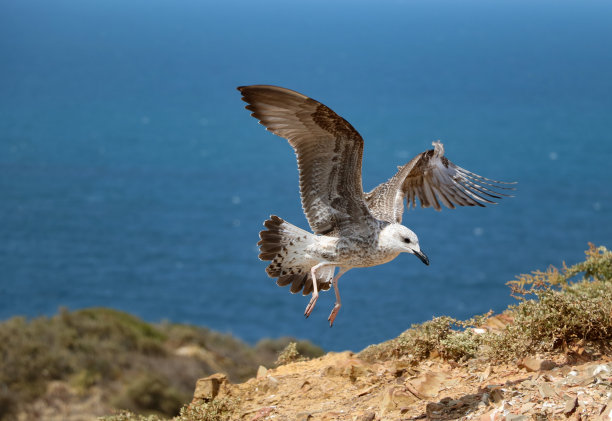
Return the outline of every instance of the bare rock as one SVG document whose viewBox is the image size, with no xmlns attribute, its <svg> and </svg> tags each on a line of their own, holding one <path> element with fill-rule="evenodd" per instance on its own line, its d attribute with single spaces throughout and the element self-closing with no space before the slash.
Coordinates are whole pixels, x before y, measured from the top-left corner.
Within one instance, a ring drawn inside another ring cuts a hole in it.
<svg viewBox="0 0 612 421">
<path fill-rule="evenodd" d="M 258 421 L 266 419 L 274 410 L 276 408 L 272 406 L 268 406 L 262 408 L 257 411 L 251 419 L 251 421 Z"/>
<path fill-rule="evenodd" d="M 268 377 L 264 379 L 262 386 L 262 390 L 267 393 L 276 391 L 278 388 L 279 384 L 279 380 L 276 378 L 272 376 L 268 376 Z"/>
<path fill-rule="evenodd" d="M 538 387 L 538 391 L 541 397 L 544 398 L 551 398 L 557 396 L 557 393 L 554 387 L 549 383 L 543 383 Z"/>
<path fill-rule="evenodd" d="M 348 358 L 338 360 L 324 368 L 322 374 L 325 376 L 335 376 L 348 377 L 353 383 L 357 378 L 365 376 L 371 373 L 371 369 L 367 363 L 357 358 L 348 357 Z"/>
<path fill-rule="evenodd" d="M 376 421 L 402 419 L 412 419 L 492 421 L 529 421 L 566 420 L 571 421 L 600 420 L 611 421 L 612 403 L 608 394 L 612 383 L 612 358 L 608 355 L 587 363 L 564 365 L 562 357 L 552 354 L 521 362 L 536 373 L 528 373 L 516 363 L 499 363 L 483 360 L 473 364 L 452 365 L 442 360 L 429 360 L 413 364 L 406 361 L 370 361 L 361 359 L 350 353 L 328 355 L 306 362 L 286 365 L 264 372 L 260 368 L 260 378 L 253 378 L 242 384 L 233 385 L 221 382 L 217 395 L 232 397 L 227 419 L 255 420 L 352 421 Z M 215 378 L 200 380 L 200 389 L 195 395 L 209 400 L 216 393 L 205 391 L 203 383 L 208 380 L 208 389 L 214 389 Z M 559 366 L 549 371 L 543 371 L 545 358 L 555 361 Z M 31 417 L 22 419 L 51 419 L 48 417 Z"/>
<path fill-rule="evenodd" d="M 376 414 L 373 412 L 366 412 L 366 413 L 359 415 L 354 418 L 354 421 L 374 421 L 376 417 Z"/>
<path fill-rule="evenodd" d="M 267 375 L 268 371 L 265 366 L 260 365 L 258 368 L 256 378 L 258 379 L 263 378 Z"/>
<path fill-rule="evenodd" d="M 426 405 L 426 412 L 428 419 L 436 420 L 441 419 L 459 419 L 463 417 L 470 406 L 470 402 L 473 397 L 466 396 L 459 399 L 453 399 L 449 397 L 445 397 L 438 402 L 431 402 Z M 471 404 L 475 403 L 473 400 Z"/>
<path fill-rule="evenodd" d="M 479 381 L 484 381 L 488 379 L 493 371 L 490 363 L 485 370 L 479 375 Z"/>
<path fill-rule="evenodd" d="M 409 361 L 403 360 L 397 360 L 399 361 L 394 361 L 390 363 L 389 367 L 389 371 L 396 377 L 400 377 L 404 375 L 413 371 L 413 363 Z"/>
<path fill-rule="evenodd" d="M 443 384 L 448 378 L 447 374 L 441 373 L 429 372 L 415 379 L 410 382 L 411 384 L 417 392 L 419 397 L 431 398 L 437 396 Z"/>
<path fill-rule="evenodd" d="M 578 405 L 578 401 L 577 397 L 572 398 L 570 397 L 566 399 L 565 404 L 563 411 L 564 415 L 568 417 L 576 411 Z"/>
<path fill-rule="evenodd" d="M 304 381 L 300 387 L 300 390 L 303 392 L 307 392 L 311 390 L 312 388 L 312 384 L 308 381 Z"/>
<path fill-rule="evenodd" d="M 505 416 L 504 421 L 528 421 L 528 417 L 525 415 L 509 414 Z"/>
<path fill-rule="evenodd" d="M 528 413 L 528 412 L 533 410 L 536 405 L 536 403 L 534 402 L 527 402 L 521 406 L 520 411 L 522 413 Z"/>
<path fill-rule="evenodd" d="M 603 407 L 601 412 L 599 416 L 599 420 L 603 421 L 607 421 L 612 420 L 612 397 L 610 398 L 609 398 L 605 406 Z"/>
<path fill-rule="evenodd" d="M 390 386 L 383 392 L 383 396 L 380 405 L 380 412 L 382 416 L 387 412 L 400 409 L 409 406 L 418 400 L 418 398 L 404 388 L 396 386 Z"/>
<path fill-rule="evenodd" d="M 612 364 L 595 364 L 588 368 L 588 371 L 590 375 L 595 376 L 602 375 L 606 376 L 610 376 L 610 375 L 612 371 Z"/>
<path fill-rule="evenodd" d="M 526 357 L 518 362 L 518 368 L 525 368 L 528 372 L 545 371 L 550 370 L 556 367 L 556 365 L 552 360 L 542 359 L 534 357 Z"/>
<path fill-rule="evenodd" d="M 490 392 L 490 400 L 496 404 L 498 404 L 504 400 L 504 394 L 503 390 L 499 387 L 494 387 Z"/>
<path fill-rule="evenodd" d="M 217 373 L 208 377 L 199 379 L 196 384 L 194 395 L 194 400 L 200 400 L 209 401 L 213 399 L 219 395 L 222 388 L 227 381 L 227 376 L 221 373 Z"/>
<path fill-rule="evenodd" d="M 481 415 L 479 421 L 498 421 L 503 419 L 502 411 L 498 408 L 497 409 L 493 409 Z"/>
</svg>

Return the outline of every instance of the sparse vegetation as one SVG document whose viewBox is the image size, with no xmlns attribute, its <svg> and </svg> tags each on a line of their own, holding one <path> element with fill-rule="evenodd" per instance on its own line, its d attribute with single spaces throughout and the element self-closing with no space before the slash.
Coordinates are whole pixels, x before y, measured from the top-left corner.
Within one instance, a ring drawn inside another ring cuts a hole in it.
<svg viewBox="0 0 612 421">
<path fill-rule="evenodd" d="M 460 361 L 474 357 L 479 348 L 480 338 L 470 328 L 475 327 L 491 313 L 465 321 L 460 321 L 447 316 L 437 317 L 421 324 L 414 325 L 395 339 L 379 344 L 370 346 L 361 352 L 360 356 L 368 360 L 376 360 L 394 358 L 402 358 L 417 362 L 433 356 L 440 356 L 446 359 Z M 461 328 L 465 330 L 456 330 L 452 327 Z"/>
<path fill-rule="evenodd" d="M 44 395 L 50 381 L 58 380 L 67 383 L 78 393 L 85 395 L 95 388 L 103 391 L 102 399 L 113 407 L 145 414 L 172 416 L 177 415 L 181 407 L 191 399 L 196 380 L 216 372 L 225 372 L 233 382 L 243 381 L 254 376 L 259 365 L 272 366 L 279 353 L 292 339 L 263 340 L 256 347 L 251 347 L 231 336 L 193 326 L 164 323 L 155 326 L 126 313 L 106 308 L 92 308 L 71 312 L 62 308 L 57 316 L 28 320 L 22 317 L 16 317 L 0 323 L 0 356 L 3 362 L 0 366 L 0 419 L 9 419 L 25 405 Z M 321 355 L 323 350 L 305 341 L 301 341 L 306 355 Z M 117 417 L 128 416 L 121 412 Z"/>
<path fill-rule="evenodd" d="M 200 405 L 194 406 L 189 405 L 182 408 L 179 416 L 172 421 L 224 421 L 228 419 L 229 414 L 237 402 L 229 398 L 218 398 L 208 402 L 204 403 Z"/>
<path fill-rule="evenodd" d="M 278 339 L 263 339 L 257 343 L 255 349 L 258 354 L 266 357 L 267 360 L 274 361 L 275 366 L 281 365 L 300 360 L 305 360 L 318 357 L 324 355 L 324 350 L 308 341 L 295 341 L 287 337 Z"/>
<path fill-rule="evenodd" d="M 209 402 L 205 402 L 198 405 L 186 405 L 181 408 L 179 415 L 171 419 L 173 421 L 224 421 L 229 419 L 229 415 L 236 404 L 235 400 L 228 398 L 218 398 Z M 102 418 L 103 421 L 169 421 L 168 419 L 153 415 L 146 416 L 128 411 L 121 411 L 118 414 Z"/>
<path fill-rule="evenodd" d="M 115 415 L 108 416 L 103 418 L 104 421 L 166 421 L 168 420 L 157 415 L 142 415 L 133 413 L 133 412 L 123 410 Z"/>
<path fill-rule="evenodd" d="M 191 398 L 196 379 L 217 372 L 226 372 L 233 382 L 243 381 L 254 375 L 259 365 L 271 367 L 322 355 L 323 350 L 306 341 L 297 342 L 289 338 L 261 340 L 255 347 L 250 347 L 232 337 L 196 327 L 166 323 L 151 325 L 125 313 L 107 309 L 87 309 L 73 312 L 62 310 L 58 316 L 29 320 L 19 317 L 0 323 L 0 356 L 3 360 L 0 370 L 0 419 L 7 418 L 19 411 L 20 406 L 44 394 L 50 380 L 62 380 L 84 395 L 94 387 L 104 390 L 106 400 L 115 407 L 129 410 L 103 418 L 107 421 L 162 421 L 164 416 L 174 416 L 173 421 L 224 420 L 238 408 L 236 398 L 223 397 L 197 405 L 184 405 Z M 415 363 L 435 356 L 460 363 L 476 357 L 488 361 L 508 361 L 539 352 L 585 350 L 609 352 L 612 334 L 612 253 L 607 248 L 590 245 L 585 261 L 569 267 L 553 268 L 519 276 L 508 284 L 518 302 L 503 313 L 508 324 L 496 330 L 484 332 L 480 327 L 485 326 L 491 312 L 463 321 L 443 316 L 412 327 L 393 340 L 366 348 L 358 356 L 366 361 L 401 359 Z"/>
<path fill-rule="evenodd" d="M 134 378 L 130 379 L 126 384 L 124 388 L 124 392 L 112 402 L 112 406 L 118 408 L 126 408 L 134 411 L 164 414 L 176 414 L 190 396 L 182 394 L 175 386 L 171 385 L 167 378 L 157 373 L 150 373 L 146 372 L 136 374 Z"/>
<path fill-rule="evenodd" d="M 279 355 L 275 363 L 276 366 L 284 365 L 290 363 L 294 362 L 307 360 L 308 359 L 301 355 L 297 348 L 297 344 L 294 342 L 290 342 L 286 347 Z"/>
<path fill-rule="evenodd" d="M 612 253 L 603 247 L 596 248 L 591 244 L 590 249 L 586 251 L 587 259 L 583 262 L 568 268 L 564 263 L 561 270 L 551 267 L 545 272 L 534 272 L 529 275 L 522 275 L 509 283 L 515 296 L 520 300 L 520 304 L 510 307 L 515 321 L 500 335 L 489 335 L 485 338 L 488 351 L 498 358 L 507 359 L 533 352 L 550 351 L 561 348 L 567 349 L 576 346 L 588 344 L 592 347 L 604 347 L 612 341 L 612 259 Z M 583 279 L 571 282 L 580 273 L 584 273 Z"/>
<path fill-rule="evenodd" d="M 564 262 L 561 270 L 551 267 L 547 270 L 521 275 L 508 283 L 514 296 L 520 301 L 517 305 L 510 306 L 506 313 L 513 321 L 500 332 L 476 333 L 473 328 L 482 326 L 488 314 L 463 321 L 444 316 L 412 327 L 393 340 L 366 348 L 359 356 L 369 360 L 392 358 L 403 358 L 417 362 L 436 354 L 448 360 L 461 361 L 478 356 L 496 360 L 509 360 L 536 352 L 543 352 L 587 344 L 592 347 L 606 347 L 612 339 L 612 253 L 604 247 L 596 247 L 591 243 L 585 261 L 567 268 Z M 584 275 L 578 280 L 578 274 Z"/>
</svg>

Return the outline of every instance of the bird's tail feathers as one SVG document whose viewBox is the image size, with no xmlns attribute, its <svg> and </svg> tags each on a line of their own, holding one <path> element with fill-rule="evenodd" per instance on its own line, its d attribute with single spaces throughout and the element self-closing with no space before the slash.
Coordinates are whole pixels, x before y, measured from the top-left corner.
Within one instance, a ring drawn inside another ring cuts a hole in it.
<svg viewBox="0 0 612 421">
<path fill-rule="evenodd" d="M 258 244 L 260 250 L 259 259 L 271 261 L 266 270 L 270 277 L 277 278 L 277 285 L 284 286 L 290 285 L 290 292 L 295 293 L 302 291 L 303 295 L 308 295 L 314 290 L 310 270 L 313 263 L 304 259 L 304 248 L 315 240 L 315 235 L 299 228 L 285 221 L 277 216 L 273 215 L 263 223 L 266 229 L 260 232 L 260 240 Z M 317 273 L 317 286 L 319 290 L 328 290 L 331 286 L 331 280 L 333 276 L 334 268 L 324 268 Z"/>
</svg>

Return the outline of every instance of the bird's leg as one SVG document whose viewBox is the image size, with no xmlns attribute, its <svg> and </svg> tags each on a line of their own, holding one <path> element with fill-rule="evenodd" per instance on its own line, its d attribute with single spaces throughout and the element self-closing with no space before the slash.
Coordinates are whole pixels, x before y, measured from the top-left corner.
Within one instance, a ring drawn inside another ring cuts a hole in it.
<svg viewBox="0 0 612 421">
<path fill-rule="evenodd" d="M 336 301 L 334 306 L 328 318 L 329 323 L 331 328 L 332 327 L 335 319 L 339 310 L 341 306 L 341 300 L 339 292 L 338 283 L 339 278 L 347 271 L 350 269 L 346 268 L 348 269 L 341 268 L 338 274 L 333 278 L 332 282 L 334 289 L 336 297 Z"/>
<path fill-rule="evenodd" d="M 319 293 L 318 292 L 316 276 L 315 274 L 316 270 L 328 263 L 319 263 L 311 268 L 311 274 L 313 286 L 313 290 L 312 294 L 311 299 L 305 310 L 304 317 L 309 317 L 317 301 Z"/>
</svg>

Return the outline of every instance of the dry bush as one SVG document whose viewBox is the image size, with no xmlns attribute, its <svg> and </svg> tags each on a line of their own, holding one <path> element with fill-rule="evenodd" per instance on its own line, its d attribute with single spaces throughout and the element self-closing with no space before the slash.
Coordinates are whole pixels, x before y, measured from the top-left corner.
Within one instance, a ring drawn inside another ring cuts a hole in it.
<svg viewBox="0 0 612 421">
<path fill-rule="evenodd" d="M 181 405 L 190 400 L 197 379 L 218 372 L 225 372 L 231 381 L 240 382 L 254 376 L 259 365 L 272 366 L 278 354 L 277 348 L 286 346 L 290 339 L 264 340 L 254 348 L 227 334 L 217 333 L 201 327 L 163 323 L 154 326 L 126 313 L 106 308 L 91 308 L 72 312 L 62 308 L 55 317 L 42 317 L 29 320 L 22 317 L 16 317 L 0 323 L 0 356 L 3 362 L 0 366 L 0 419 L 11 417 L 22 406 L 42 397 L 50 380 L 66 381 L 79 393 L 86 394 L 93 386 L 104 390 L 104 399 L 119 408 L 140 412 L 171 416 L 177 415 Z M 297 345 L 307 355 L 323 351 L 304 340 Z M 187 346 L 187 354 L 178 355 L 177 350 Z"/>
<path fill-rule="evenodd" d="M 427 358 L 434 354 L 449 360 L 462 361 L 478 356 L 495 360 L 509 360 L 536 352 L 551 351 L 577 344 L 589 344 L 594 347 L 605 347 L 612 339 L 612 253 L 605 248 L 589 244 L 585 261 L 569 267 L 564 263 L 561 270 L 551 267 L 545 271 L 535 271 L 530 274 L 519 275 L 517 279 L 509 282 L 512 293 L 520 302 L 506 310 L 515 320 L 501 332 L 495 333 L 476 334 L 471 328 L 480 326 L 489 314 L 463 321 L 444 316 L 412 327 L 397 338 L 381 344 L 370 346 L 361 352 L 361 357 L 370 360 L 401 358 L 417 362 Z"/>
</svg>

